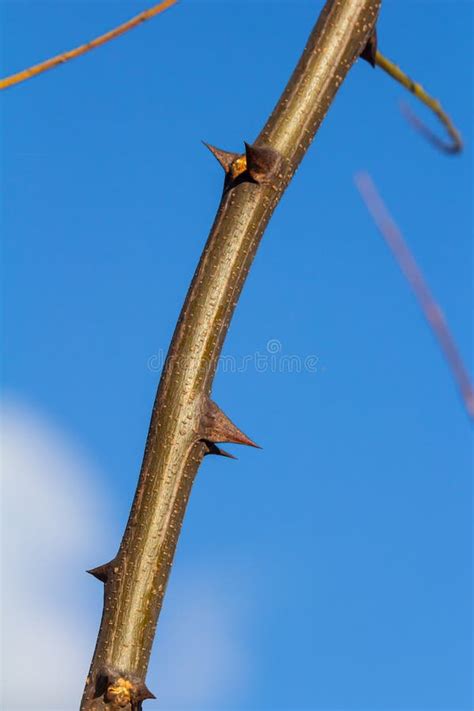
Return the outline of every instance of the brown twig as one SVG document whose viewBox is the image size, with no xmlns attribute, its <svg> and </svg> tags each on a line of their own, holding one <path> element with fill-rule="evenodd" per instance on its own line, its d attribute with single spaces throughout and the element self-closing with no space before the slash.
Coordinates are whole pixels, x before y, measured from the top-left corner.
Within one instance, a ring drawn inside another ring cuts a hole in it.
<svg viewBox="0 0 474 711">
<path fill-rule="evenodd" d="M 105 583 L 103 618 L 81 706 L 82 711 L 109 711 L 118 704 L 127 711 L 139 710 L 143 699 L 152 696 L 145 685 L 145 677 L 157 622 L 191 488 L 202 459 L 207 454 L 224 454 L 216 444 L 225 441 L 253 444 L 209 398 L 218 358 L 237 301 L 268 221 L 304 155 L 354 61 L 359 57 L 376 22 L 381 0 L 327 0 L 302 56 L 279 102 L 253 145 L 246 145 L 244 154 L 211 149 L 225 171 L 224 188 L 217 214 L 178 321 L 160 383 L 153 411 L 139 480 L 129 520 L 117 555 L 113 561 L 91 572 Z"/>
<path fill-rule="evenodd" d="M 399 266 L 410 285 L 432 330 L 436 337 L 454 378 L 458 386 L 469 417 L 474 418 L 474 391 L 468 374 L 440 307 L 434 298 L 425 280 L 398 227 L 390 214 L 370 176 L 366 173 L 360 173 L 355 176 L 355 183 L 374 221 L 397 261 Z"/>
<path fill-rule="evenodd" d="M 140 13 L 121 25 L 81 46 L 65 52 L 0 80 L 0 90 L 5 89 L 35 76 L 84 54 L 95 48 L 105 44 L 164 11 L 176 3 L 179 0 L 165 0 L 145 11 Z"/>
</svg>

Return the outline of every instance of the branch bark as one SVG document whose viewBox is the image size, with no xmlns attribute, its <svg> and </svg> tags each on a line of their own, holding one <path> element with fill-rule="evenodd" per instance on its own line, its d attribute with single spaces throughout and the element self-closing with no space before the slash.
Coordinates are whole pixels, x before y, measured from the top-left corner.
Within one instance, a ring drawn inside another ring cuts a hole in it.
<svg viewBox="0 0 474 711">
<path fill-rule="evenodd" d="M 100 630 L 81 705 L 81 711 L 99 711 L 122 708 L 131 711 L 139 710 L 144 699 L 153 697 L 145 685 L 145 677 L 157 622 L 186 506 L 199 465 L 206 454 L 225 454 L 215 443 L 225 441 L 253 444 L 209 398 L 218 357 L 236 304 L 262 235 L 276 206 L 310 144 L 351 66 L 363 51 L 374 29 L 381 0 L 328 0 L 310 37 L 303 54 L 283 94 L 256 141 L 241 155 L 210 148 L 225 170 L 224 190 L 215 220 L 181 312 L 171 344 L 154 405 L 139 481 L 127 526 L 117 556 L 113 561 L 90 572 L 104 582 L 104 607 Z"/>
</svg>

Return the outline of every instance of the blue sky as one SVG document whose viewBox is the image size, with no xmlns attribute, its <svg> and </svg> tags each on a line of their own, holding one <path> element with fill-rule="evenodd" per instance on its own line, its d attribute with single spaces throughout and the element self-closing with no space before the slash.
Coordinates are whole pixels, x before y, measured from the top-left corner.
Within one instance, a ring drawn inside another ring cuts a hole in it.
<svg viewBox="0 0 474 711">
<path fill-rule="evenodd" d="M 409 289 L 365 209 L 352 181 L 357 170 L 370 171 L 443 308 L 465 360 L 472 367 L 472 95 L 473 3 L 466 0 L 385 0 L 379 23 L 380 48 L 440 98 L 464 135 L 467 149 L 459 159 L 440 156 L 405 124 L 397 108 L 404 91 L 384 75 L 360 61 L 351 73 L 266 232 L 231 326 L 223 351 L 246 369 L 217 373 L 213 397 L 242 429 L 263 446 L 262 452 L 234 447 L 239 462 L 207 458 L 197 477 L 176 558 L 148 680 L 159 701 L 147 708 L 338 711 L 466 711 L 472 708 L 471 428 L 445 363 Z M 100 589 L 82 571 L 115 554 L 134 490 L 158 377 L 156 360 L 166 348 L 220 197 L 222 174 L 200 139 L 234 151 L 255 138 L 286 82 L 321 7 L 322 2 L 211 2 L 183 0 L 178 6 L 109 45 L 1 95 L 3 131 L 2 157 L 3 384 L 7 414 L 28 412 L 19 450 L 28 450 L 31 422 L 48 423 L 44 442 L 71 441 L 64 461 L 87 459 L 64 496 L 76 502 L 90 493 L 107 504 L 78 517 L 74 528 L 87 542 L 60 560 L 76 585 L 62 588 L 50 555 L 51 583 L 64 620 L 81 619 L 84 668 L 77 669 L 80 687 L 93 646 L 101 602 Z M 138 2 L 3 2 L 3 75 L 82 43 L 143 9 Z M 312 357 L 316 367 L 290 373 L 256 366 L 255 353 Z M 7 536 L 23 529 L 42 541 L 43 523 L 20 513 L 9 522 Z M 27 464 L 53 488 L 42 446 Z M 176 692 L 183 683 L 183 663 L 192 685 L 207 680 L 208 688 L 183 697 Z M 32 600 L 38 620 L 50 593 Z M 62 502 L 51 493 L 51 518 Z M 85 531 L 97 524 L 97 536 Z"/>
</svg>

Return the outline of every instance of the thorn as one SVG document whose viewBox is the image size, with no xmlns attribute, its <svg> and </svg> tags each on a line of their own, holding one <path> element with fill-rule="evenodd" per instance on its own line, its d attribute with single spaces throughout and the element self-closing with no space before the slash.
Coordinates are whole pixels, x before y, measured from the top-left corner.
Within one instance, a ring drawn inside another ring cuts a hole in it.
<svg viewBox="0 0 474 711">
<path fill-rule="evenodd" d="M 222 456 L 236 460 L 237 457 L 223 449 L 217 446 L 215 443 L 208 440 L 204 440 L 209 450 L 204 455 L 212 455 L 210 454 Z"/>
<path fill-rule="evenodd" d="M 376 67 L 377 41 L 377 32 L 375 27 L 365 47 L 360 56 L 366 61 L 374 68 Z"/>
<path fill-rule="evenodd" d="M 263 182 L 268 179 L 272 175 L 280 161 L 281 157 L 278 151 L 268 146 L 258 146 L 249 144 L 244 142 L 246 154 L 246 161 L 248 173 L 253 180 L 258 183 Z"/>
<path fill-rule="evenodd" d="M 212 400 L 208 400 L 203 415 L 204 438 L 212 443 L 217 442 L 227 442 L 246 445 L 258 448 L 261 448 L 255 443 L 240 430 L 233 423 Z"/>
<path fill-rule="evenodd" d="M 150 699 L 151 700 L 156 699 L 156 696 L 150 691 L 146 685 L 147 684 L 141 683 L 138 688 L 136 695 L 137 701 L 142 701 Z"/>
<path fill-rule="evenodd" d="M 108 578 L 108 574 L 111 563 L 111 562 L 101 565 L 95 568 L 85 571 L 100 581 L 106 583 Z"/>
<path fill-rule="evenodd" d="M 215 147 L 203 141 L 204 146 L 206 146 L 214 156 L 227 174 L 230 172 L 230 168 L 235 159 L 239 158 L 239 154 L 222 150 Z"/>
</svg>

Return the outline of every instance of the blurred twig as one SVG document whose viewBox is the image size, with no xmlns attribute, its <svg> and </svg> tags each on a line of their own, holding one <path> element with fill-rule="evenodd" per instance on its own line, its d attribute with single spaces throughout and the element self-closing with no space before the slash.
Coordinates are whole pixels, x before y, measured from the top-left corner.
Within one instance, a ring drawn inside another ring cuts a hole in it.
<svg viewBox="0 0 474 711">
<path fill-rule="evenodd" d="M 68 61 L 84 54 L 95 48 L 105 44 L 164 11 L 176 3 L 179 0 L 165 0 L 145 11 L 143 11 L 126 22 L 87 43 L 58 55 L 15 74 L 9 76 L 0 80 L 0 89 L 5 89 L 9 87 L 22 82 Z"/>
<path fill-rule="evenodd" d="M 366 173 L 358 173 L 355 177 L 355 183 L 376 225 L 395 257 L 401 269 L 413 290 L 428 322 L 437 339 L 462 396 L 468 415 L 474 419 L 474 391 L 468 374 L 440 307 L 435 300 L 402 235 L 378 192 L 376 187 L 370 176 Z"/>
<path fill-rule="evenodd" d="M 437 148 L 448 154 L 456 154 L 462 151 L 463 145 L 461 136 L 448 115 L 444 112 L 439 101 L 428 94 L 420 84 L 414 81 L 406 74 L 394 63 L 383 55 L 377 50 L 374 56 L 374 64 L 382 69 L 393 78 L 413 94 L 434 113 L 444 126 L 451 139 L 449 143 L 440 138 L 425 124 L 417 117 L 405 103 L 402 104 L 402 109 L 405 115 L 412 125 L 426 137 Z"/>
</svg>

